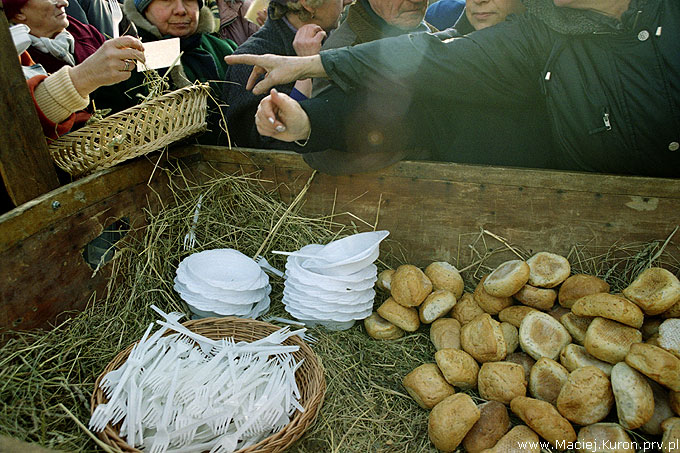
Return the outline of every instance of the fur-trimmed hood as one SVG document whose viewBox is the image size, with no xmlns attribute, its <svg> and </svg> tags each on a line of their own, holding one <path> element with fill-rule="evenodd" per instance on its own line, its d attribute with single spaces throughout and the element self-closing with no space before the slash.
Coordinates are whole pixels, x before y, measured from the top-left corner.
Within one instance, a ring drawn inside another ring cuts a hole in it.
<svg viewBox="0 0 680 453">
<path fill-rule="evenodd" d="M 156 26 L 151 23 L 144 15 L 137 10 L 134 0 L 125 0 L 123 8 L 126 16 L 136 26 L 138 30 L 152 35 L 158 39 L 164 38 Z M 214 33 L 218 28 L 219 22 L 208 7 L 204 5 L 199 12 L 198 27 L 196 33 Z"/>
</svg>

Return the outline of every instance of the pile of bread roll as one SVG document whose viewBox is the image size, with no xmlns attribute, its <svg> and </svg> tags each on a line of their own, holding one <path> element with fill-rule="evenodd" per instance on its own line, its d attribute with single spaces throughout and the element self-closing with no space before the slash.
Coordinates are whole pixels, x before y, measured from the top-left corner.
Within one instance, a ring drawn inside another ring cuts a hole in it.
<svg viewBox="0 0 680 453">
<path fill-rule="evenodd" d="M 637 430 L 662 444 L 662 452 L 680 451 L 680 280 L 670 271 L 655 266 L 642 271 L 621 294 L 612 294 L 608 282 L 594 276 L 572 273 L 566 257 L 542 251 L 525 260 L 505 261 L 479 282 L 472 294 L 464 292 L 464 282 L 456 268 L 445 262 L 433 262 L 423 270 L 410 264 L 381 272 L 376 285 L 390 295 L 363 324 L 370 337 L 383 340 L 397 339 L 429 323 L 430 336 L 435 348 L 434 363 L 421 364 L 402 379 L 408 394 L 423 408 L 429 411 L 428 435 L 437 449 L 450 453 L 462 445 L 467 452 L 492 452 L 539 451 L 539 436 L 558 450 L 630 452 L 636 451 L 627 430 Z M 485 402 L 477 405 L 466 391 L 475 390 Z M 508 409 L 526 424 L 511 426 Z"/>
</svg>

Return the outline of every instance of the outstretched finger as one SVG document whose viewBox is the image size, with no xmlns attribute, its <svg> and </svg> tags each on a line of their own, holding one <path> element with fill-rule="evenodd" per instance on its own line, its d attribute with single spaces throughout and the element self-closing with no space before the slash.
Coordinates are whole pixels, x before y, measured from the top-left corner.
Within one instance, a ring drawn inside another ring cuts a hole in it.
<svg viewBox="0 0 680 453">
<path fill-rule="evenodd" d="M 256 65 L 261 55 L 245 54 L 233 54 L 228 56 L 224 57 L 225 62 L 230 65 L 242 64 L 251 65 Z"/>
<path fill-rule="evenodd" d="M 264 119 L 269 123 L 270 127 L 278 132 L 284 132 L 286 127 L 280 119 L 279 115 L 280 107 L 279 109 L 280 98 L 276 90 L 272 88 L 271 94 L 262 100 L 259 107 L 259 112 Z"/>
<path fill-rule="evenodd" d="M 252 90 L 260 78 L 264 74 L 266 78 L 266 71 L 263 67 L 258 66 L 254 66 L 248 78 L 246 85 L 246 90 Z M 260 93 L 255 93 L 258 94 Z"/>
<path fill-rule="evenodd" d="M 258 95 L 265 94 L 277 84 L 272 82 L 272 77 L 265 77 L 256 84 L 252 89 L 253 94 Z"/>
</svg>

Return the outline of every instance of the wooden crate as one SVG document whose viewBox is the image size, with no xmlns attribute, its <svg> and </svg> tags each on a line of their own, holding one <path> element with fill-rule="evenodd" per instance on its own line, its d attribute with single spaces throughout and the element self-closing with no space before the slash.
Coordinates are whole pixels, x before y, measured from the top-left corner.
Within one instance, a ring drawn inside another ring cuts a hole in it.
<svg viewBox="0 0 680 453">
<path fill-rule="evenodd" d="M 345 176 L 316 175 L 306 197 L 303 210 L 309 214 L 337 214 L 336 221 L 361 223 L 357 219 L 390 231 L 390 239 L 401 247 L 406 259 L 414 264 L 425 265 L 434 260 L 449 261 L 461 267 L 470 262 L 469 247 L 483 228 L 531 252 L 547 250 L 566 255 L 572 245 L 585 242 L 600 247 L 620 243 L 643 242 L 666 238 L 680 222 L 680 180 L 631 177 L 475 166 L 443 163 L 402 162 L 380 172 Z M 0 216 L 0 273 L 4 278 L 0 291 L 0 329 L 33 329 L 57 321 L 62 312 L 82 309 L 93 294 L 102 295 L 110 273 L 109 264 L 95 275 L 83 257 L 83 248 L 113 221 L 127 217 L 134 228 L 145 223 L 144 209 L 157 209 L 167 192 L 167 181 L 163 172 L 154 169 L 157 155 L 105 170 L 50 192 Z M 174 150 L 162 165 L 183 165 L 185 175 L 198 180 L 208 178 L 212 171 L 231 173 L 258 173 L 259 177 L 270 182 L 284 200 L 292 200 L 313 173 L 299 155 L 280 151 L 229 150 L 217 147 L 185 146 Z M 680 237 L 673 237 L 666 249 L 671 255 L 680 257 Z"/>
</svg>

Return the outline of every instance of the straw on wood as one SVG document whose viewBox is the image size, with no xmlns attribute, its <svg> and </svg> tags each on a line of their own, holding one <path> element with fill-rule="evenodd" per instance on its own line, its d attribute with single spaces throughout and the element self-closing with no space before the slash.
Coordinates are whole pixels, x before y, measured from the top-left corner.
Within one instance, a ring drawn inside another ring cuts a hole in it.
<svg viewBox="0 0 680 453">
<path fill-rule="evenodd" d="M 111 360 L 133 340 L 140 338 L 149 322 L 157 317 L 148 307 L 152 302 L 165 311 L 188 311 L 172 288 L 172 278 L 178 262 L 190 252 L 182 251 L 182 238 L 188 232 L 198 197 L 205 193 L 196 231 L 197 251 L 219 247 L 234 247 L 253 257 L 287 207 L 272 190 L 264 190 L 262 184 L 273 185 L 254 173 L 243 176 L 221 175 L 206 166 L 195 170 L 197 180 L 206 181 L 203 171 L 211 178 L 208 182 L 197 182 L 177 169 L 170 176 L 170 194 L 162 198 L 162 209 L 149 214 L 148 226 L 120 249 L 111 265 L 115 267 L 110 293 L 94 302 L 85 310 L 51 331 L 20 333 L 0 351 L 0 432 L 63 451 L 88 453 L 100 451 L 57 405 L 63 402 L 82 422 L 88 419 L 94 379 Z M 368 337 L 360 322 L 347 331 L 330 332 L 318 327 L 309 332 L 320 341 L 311 346 L 323 362 L 327 384 L 326 395 L 316 422 L 286 451 L 296 453 L 437 453 L 427 436 L 427 412 L 418 406 L 402 387 L 401 379 L 417 365 L 433 361 L 434 351 L 427 327 L 394 341 L 378 341 Z M 660 265 L 680 274 L 680 250 L 677 235 L 670 242 L 665 238 L 647 243 L 619 244 L 603 248 L 587 243 L 575 245 L 568 257 L 574 272 L 593 273 L 620 288 L 640 266 Z M 262 252 L 275 267 L 283 268 L 284 257 L 266 254 L 268 249 L 295 250 L 310 242 L 325 243 L 354 231 L 339 229 L 357 220 L 346 212 L 319 219 L 304 215 L 296 207 Z M 480 277 L 492 270 L 492 262 L 507 255 L 507 259 L 531 256 L 518 245 L 492 232 L 477 231 L 470 234 L 479 236 L 471 248 L 456 247 L 455 237 L 450 247 L 455 260 L 450 262 L 461 270 L 469 266 L 462 274 L 468 290 L 473 290 Z M 387 239 L 381 246 L 381 268 L 409 262 L 410 251 Z M 268 314 L 290 318 L 280 301 L 283 281 L 272 277 L 272 306 Z M 656 440 L 630 432 L 636 440 Z M 387 295 L 381 293 L 375 298 L 377 307 Z"/>
<path fill-rule="evenodd" d="M 296 373 L 296 380 L 300 393 L 300 404 L 305 408 L 304 412 L 297 411 L 289 423 L 280 431 L 247 448 L 238 450 L 238 453 L 275 453 L 283 451 L 303 435 L 316 418 L 323 402 L 326 386 L 323 367 L 320 360 L 308 345 L 296 335 L 287 339 L 283 344 L 297 346 L 301 349 L 292 353 L 297 362 L 304 361 Z M 261 321 L 231 317 L 209 318 L 186 322 L 182 324 L 194 332 L 215 340 L 231 336 L 236 342 L 242 341 L 251 342 L 266 337 L 280 328 L 275 325 Z M 91 399 L 91 411 L 93 412 L 97 405 L 107 402 L 108 400 L 99 386 L 101 379 L 109 372 L 120 367 L 127 359 L 135 343 L 133 343 L 115 357 L 107 366 L 97 379 Z M 114 427 L 109 424 L 98 436 L 107 444 L 116 447 L 125 452 L 141 452 L 141 450 L 131 447 L 119 435 L 120 424 Z"/>
<path fill-rule="evenodd" d="M 65 135 L 51 143 L 49 147 L 50 154 L 57 165 L 73 176 L 81 176 L 103 168 L 107 168 L 129 159 L 157 150 L 186 137 L 206 129 L 207 103 L 208 92 L 206 84 L 195 84 L 148 100 Z"/>
</svg>

